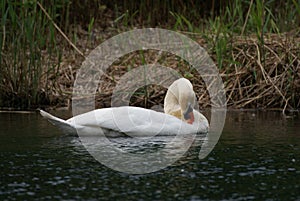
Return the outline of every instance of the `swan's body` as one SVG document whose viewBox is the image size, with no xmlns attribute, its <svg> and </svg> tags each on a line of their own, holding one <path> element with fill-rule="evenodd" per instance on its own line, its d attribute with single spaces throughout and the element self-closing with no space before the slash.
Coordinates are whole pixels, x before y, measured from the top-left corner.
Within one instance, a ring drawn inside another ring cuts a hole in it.
<svg viewBox="0 0 300 201">
<path fill-rule="evenodd" d="M 120 135 L 121 132 L 131 136 L 143 136 L 166 135 L 175 135 L 179 133 L 183 134 L 198 133 L 206 133 L 208 130 L 208 120 L 200 113 L 193 109 L 195 101 L 195 95 L 193 91 L 191 83 L 187 80 L 182 78 L 173 83 L 169 88 L 165 100 L 165 113 L 158 112 L 151 110 L 138 107 L 127 106 L 99 109 L 95 110 L 79 115 L 73 117 L 67 120 L 63 120 L 52 115 L 42 110 L 40 110 L 41 115 L 49 120 L 50 122 L 64 130 L 69 130 L 72 132 L 80 132 L 80 135 L 95 135 L 104 134 L 110 136 Z"/>
</svg>

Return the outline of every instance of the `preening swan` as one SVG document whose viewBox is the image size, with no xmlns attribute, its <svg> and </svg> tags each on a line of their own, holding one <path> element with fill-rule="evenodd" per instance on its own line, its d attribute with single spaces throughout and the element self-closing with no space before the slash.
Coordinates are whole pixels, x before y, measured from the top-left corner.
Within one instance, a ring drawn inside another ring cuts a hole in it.
<svg viewBox="0 0 300 201">
<path fill-rule="evenodd" d="M 190 124 L 196 123 L 197 124 L 203 123 L 204 124 L 208 127 L 208 122 L 204 115 L 203 115 L 196 110 L 194 108 L 196 100 L 196 98 L 195 94 L 193 90 L 193 87 L 189 80 L 188 80 L 184 78 L 180 78 L 172 83 L 168 89 L 164 101 L 164 112 L 171 115 L 176 117 Z"/>
<path fill-rule="evenodd" d="M 67 120 L 63 120 L 52 115 L 40 109 L 40 114 L 52 123 L 64 130 L 70 130 L 74 132 L 79 132 L 83 135 L 95 135 L 104 134 L 108 136 L 114 136 L 119 133 L 124 133 L 131 136 L 143 136 L 166 135 L 175 135 L 179 133 L 183 134 L 200 133 L 206 133 L 209 127 L 207 119 L 200 113 L 194 109 L 196 98 L 192 85 L 188 79 L 181 78 L 172 83 L 168 89 L 164 102 L 164 113 L 138 107 L 128 106 L 116 107 L 99 109 L 75 116 Z"/>
</svg>

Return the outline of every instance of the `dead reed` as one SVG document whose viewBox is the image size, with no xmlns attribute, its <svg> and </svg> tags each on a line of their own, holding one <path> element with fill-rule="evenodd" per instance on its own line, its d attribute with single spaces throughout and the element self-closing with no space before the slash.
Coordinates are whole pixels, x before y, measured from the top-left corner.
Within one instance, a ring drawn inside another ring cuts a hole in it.
<svg viewBox="0 0 300 201">
<path fill-rule="evenodd" d="M 222 73 L 224 74 L 224 81 L 226 84 L 227 98 L 228 106 L 238 108 L 276 108 L 291 109 L 300 107 L 300 45 L 299 47 L 300 38 L 292 36 L 288 33 L 284 34 L 269 34 L 264 37 L 264 45 L 255 36 L 243 37 L 234 37 L 232 41 L 232 58 L 234 62 L 226 64 L 227 66 Z"/>
<path fill-rule="evenodd" d="M 0 56 L 0 107 L 31 108 L 46 106 L 70 106 L 74 81 L 85 55 L 106 39 L 119 33 L 136 27 L 153 26 L 176 30 L 193 38 L 207 50 L 218 67 L 226 89 L 228 108 L 275 108 L 283 110 L 300 108 L 300 38 L 299 21 L 300 10 L 299 1 L 293 0 L 288 0 L 284 2 L 253 0 L 237 1 L 191 1 L 187 4 L 180 0 L 178 6 L 165 0 L 162 4 L 152 5 L 151 1 L 141 1 L 140 4 L 125 0 L 118 4 L 114 4 L 110 1 L 103 1 L 93 0 L 85 7 L 75 1 L 68 0 L 57 3 L 45 0 L 35 1 L 14 1 L 0 0 L 1 5 Z M 111 96 L 114 88 L 124 74 L 140 65 L 151 64 L 159 64 L 173 68 L 183 76 L 191 80 L 195 88 L 201 107 L 210 107 L 210 100 L 201 76 L 187 63 L 174 55 L 149 50 L 134 52 L 121 58 L 108 69 L 96 96 L 97 107 L 111 107 Z M 166 89 L 156 85 L 151 85 L 136 90 L 131 98 L 130 104 L 150 108 L 156 105 L 162 105 Z M 210 11 L 203 14 L 203 9 Z M 149 7 L 154 8 L 148 13 Z M 91 10 L 87 15 L 86 9 Z"/>
<path fill-rule="evenodd" d="M 227 99 L 228 108 L 240 108 L 275 109 L 288 110 L 295 109 L 300 107 L 300 37 L 295 37 L 295 34 L 287 33 L 285 34 L 271 34 L 265 35 L 263 47 L 256 36 L 236 36 L 232 37 L 227 45 L 230 52 L 227 52 L 228 59 L 223 61 L 223 68 L 218 69 L 225 85 Z M 174 55 L 164 53 L 159 55 L 158 51 L 149 50 L 141 52 L 135 52 L 120 59 L 120 61 L 111 66 L 107 72 L 107 76 L 99 87 L 100 93 L 97 94 L 97 99 L 98 107 L 110 107 L 112 93 L 114 88 L 120 79 L 125 73 L 138 66 L 146 64 L 159 64 L 173 68 L 183 76 L 191 80 L 195 88 L 199 101 L 200 106 L 204 108 L 211 106 L 210 99 L 201 77 L 193 67 L 189 66 L 186 62 Z M 162 105 L 164 96 L 166 91 L 162 86 L 152 85 L 146 88 L 142 88 L 135 92 L 131 98 L 130 104 L 149 108 L 155 105 Z M 198 39 L 202 46 L 208 46 L 207 42 L 201 38 Z M 210 49 L 212 57 L 216 62 L 216 54 Z"/>
</svg>

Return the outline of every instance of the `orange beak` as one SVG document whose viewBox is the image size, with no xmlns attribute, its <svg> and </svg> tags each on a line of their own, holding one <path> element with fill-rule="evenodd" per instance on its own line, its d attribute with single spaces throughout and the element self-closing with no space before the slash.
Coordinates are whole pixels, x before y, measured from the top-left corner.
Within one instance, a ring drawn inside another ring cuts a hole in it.
<svg viewBox="0 0 300 201">
<path fill-rule="evenodd" d="M 189 113 L 188 112 L 188 117 L 190 118 L 187 119 L 187 123 L 192 124 L 193 124 L 194 120 L 194 116 L 193 111 Z"/>
</svg>

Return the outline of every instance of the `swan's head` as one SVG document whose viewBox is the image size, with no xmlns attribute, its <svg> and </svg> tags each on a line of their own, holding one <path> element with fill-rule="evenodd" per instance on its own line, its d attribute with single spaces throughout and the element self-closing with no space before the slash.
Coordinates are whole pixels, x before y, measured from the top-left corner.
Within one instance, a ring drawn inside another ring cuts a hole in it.
<svg viewBox="0 0 300 201">
<path fill-rule="evenodd" d="M 165 98 L 164 107 L 165 113 L 175 116 L 180 119 L 190 124 L 194 123 L 194 112 L 195 98 L 196 98 L 195 94 L 193 90 L 193 87 L 189 80 L 188 80 L 184 78 L 180 78 L 174 82 L 170 86 L 167 93 Z"/>
<path fill-rule="evenodd" d="M 193 109 L 194 111 L 192 104 L 190 103 L 188 103 L 187 108 L 185 111 L 182 111 L 182 115 L 184 119 L 187 123 L 192 124 L 194 121 L 194 114 Z"/>
</svg>

